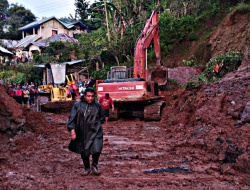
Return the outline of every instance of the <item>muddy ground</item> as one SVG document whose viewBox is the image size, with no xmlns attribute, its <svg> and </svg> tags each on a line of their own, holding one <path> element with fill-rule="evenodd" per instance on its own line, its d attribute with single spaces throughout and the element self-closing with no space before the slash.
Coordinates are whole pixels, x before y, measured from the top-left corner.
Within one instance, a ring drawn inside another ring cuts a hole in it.
<svg viewBox="0 0 250 190">
<path fill-rule="evenodd" d="M 223 189 L 227 190 L 250 189 L 249 173 L 250 175 L 249 142 L 250 136 L 249 131 L 250 123 L 250 68 L 248 64 L 240 67 L 236 72 L 230 73 L 218 82 L 193 89 L 172 88 L 162 92 L 163 99 L 167 102 L 162 112 L 162 119 L 158 122 L 146 122 L 137 118 L 121 118 L 117 121 L 111 121 L 108 126 L 104 126 L 104 148 L 100 159 L 99 168 L 103 174 L 99 176 L 81 176 L 83 165 L 79 155 L 69 151 L 67 147 L 70 140 L 70 134 L 66 128 L 68 113 L 62 114 L 44 113 L 33 111 L 35 108 L 22 107 L 6 94 L 1 93 L 0 107 L 0 189 L 119 189 Z M 4 87 L 0 86 L 2 92 Z"/>
</svg>

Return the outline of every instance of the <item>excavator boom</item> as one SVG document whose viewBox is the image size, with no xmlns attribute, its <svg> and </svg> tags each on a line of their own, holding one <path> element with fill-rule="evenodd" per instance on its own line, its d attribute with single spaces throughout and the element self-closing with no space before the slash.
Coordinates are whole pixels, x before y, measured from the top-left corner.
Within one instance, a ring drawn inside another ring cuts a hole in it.
<svg viewBox="0 0 250 190">
<path fill-rule="evenodd" d="M 157 66 L 160 66 L 161 57 L 160 46 L 159 34 L 158 17 L 157 12 L 153 11 L 151 16 L 147 21 L 144 28 L 139 37 L 137 41 L 136 49 L 135 50 L 134 69 L 134 78 L 139 78 L 137 77 L 145 78 L 147 82 L 148 76 L 147 65 L 145 65 L 146 61 L 146 50 L 150 44 L 151 40 L 154 39 L 154 45 L 157 61 Z"/>
</svg>

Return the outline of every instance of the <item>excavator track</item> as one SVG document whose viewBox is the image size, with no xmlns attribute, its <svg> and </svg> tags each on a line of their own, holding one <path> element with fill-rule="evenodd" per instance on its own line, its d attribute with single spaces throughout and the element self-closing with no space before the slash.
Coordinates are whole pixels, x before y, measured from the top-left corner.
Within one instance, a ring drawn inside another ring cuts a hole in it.
<svg viewBox="0 0 250 190">
<path fill-rule="evenodd" d="M 161 118 L 161 111 L 165 105 L 165 102 L 163 101 L 158 101 L 156 102 L 155 102 L 151 104 L 145 106 L 144 109 L 144 120 L 147 121 L 159 121 Z"/>
</svg>

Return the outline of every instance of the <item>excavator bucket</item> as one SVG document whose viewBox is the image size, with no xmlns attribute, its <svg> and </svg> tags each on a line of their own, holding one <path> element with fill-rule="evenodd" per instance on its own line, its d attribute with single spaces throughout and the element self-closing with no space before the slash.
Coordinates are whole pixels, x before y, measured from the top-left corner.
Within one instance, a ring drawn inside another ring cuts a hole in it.
<svg viewBox="0 0 250 190">
<path fill-rule="evenodd" d="M 159 87 L 164 86 L 165 86 L 167 82 L 168 74 L 167 70 L 165 70 L 161 68 L 157 67 L 156 69 L 152 71 L 151 76 L 151 81 L 153 81 L 157 82 Z"/>
</svg>

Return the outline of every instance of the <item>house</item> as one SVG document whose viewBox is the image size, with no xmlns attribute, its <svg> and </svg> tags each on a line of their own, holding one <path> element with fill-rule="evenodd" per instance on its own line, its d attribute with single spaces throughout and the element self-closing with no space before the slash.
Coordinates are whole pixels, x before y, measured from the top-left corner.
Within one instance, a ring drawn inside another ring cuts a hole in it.
<svg viewBox="0 0 250 190">
<path fill-rule="evenodd" d="M 48 47 L 51 42 L 59 41 L 66 42 L 70 42 L 77 43 L 78 41 L 78 40 L 72 37 L 71 38 L 68 34 L 64 34 L 64 33 L 62 34 L 56 34 L 50 37 L 45 39 L 38 42 L 34 42 L 30 43 L 27 47 L 28 50 L 29 48 L 29 53 L 30 51 L 33 55 L 36 51 L 39 51 L 39 54 L 43 53 L 43 50 L 47 47 Z"/>
<path fill-rule="evenodd" d="M 13 55 L 14 54 L 1 46 L 0 47 L 0 63 L 3 63 L 10 62 L 11 58 Z"/>
<path fill-rule="evenodd" d="M 36 50 L 35 49 L 31 49 L 29 48 L 34 48 L 30 45 L 34 42 L 39 42 L 52 36 L 58 34 L 65 34 L 73 38 L 75 34 L 82 33 L 88 33 L 89 31 L 86 26 L 81 22 L 80 21 L 71 23 L 64 22 L 58 19 L 54 16 L 47 18 L 37 21 L 35 21 L 27 25 L 20 28 L 19 30 L 22 31 L 22 40 L 15 46 L 17 50 L 17 56 L 21 57 L 25 52 L 26 56 L 32 56 L 32 51 Z M 37 51 L 41 52 L 38 48 Z"/>
</svg>

